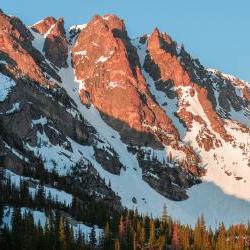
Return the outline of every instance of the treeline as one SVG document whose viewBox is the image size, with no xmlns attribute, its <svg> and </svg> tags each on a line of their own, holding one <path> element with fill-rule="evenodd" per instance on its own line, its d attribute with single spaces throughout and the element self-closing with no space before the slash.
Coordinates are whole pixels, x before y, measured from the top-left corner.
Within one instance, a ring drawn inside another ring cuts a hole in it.
<svg viewBox="0 0 250 250">
<path fill-rule="evenodd" d="M 106 205 L 100 202 L 95 201 L 94 197 L 87 196 L 87 197 L 83 194 L 78 197 L 72 195 L 72 203 L 69 205 L 67 205 L 58 200 L 56 196 L 52 196 L 50 192 L 46 194 L 43 186 L 39 183 L 35 193 L 31 194 L 29 190 L 30 185 L 28 181 L 20 178 L 20 185 L 16 185 L 15 183 L 12 183 L 10 176 L 5 176 L 5 173 L 2 169 L 0 172 L 0 204 L 13 207 L 27 207 L 33 209 L 40 210 L 45 212 L 45 214 L 50 214 L 51 210 L 56 210 L 64 212 L 68 214 L 75 219 L 79 221 L 83 221 L 86 225 L 98 225 L 103 228 L 105 224 L 111 217 L 110 224 L 112 231 L 115 227 L 116 221 L 120 220 L 119 219 L 119 213 L 112 210 L 112 205 L 111 203 L 110 208 Z"/>
<path fill-rule="evenodd" d="M 37 190 L 33 198 L 29 192 L 29 187 L 33 185 L 27 180 L 20 178 L 20 187 L 18 187 L 13 183 L 11 181 L 10 177 L 5 175 L 5 169 L 0 167 L 0 198 L 2 202 L 12 206 L 27 207 L 38 209 L 44 208 L 46 212 L 52 209 L 58 209 L 70 214 L 77 220 L 86 222 L 88 224 L 95 224 L 104 227 L 107 220 L 111 217 L 119 219 L 119 214 L 114 207 L 112 202 L 104 202 L 96 200 L 95 193 L 90 195 L 77 188 L 77 184 L 72 190 L 72 185 L 65 176 L 59 176 L 55 171 L 49 172 L 44 168 L 42 161 L 38 159 L 34 163 L 34 167 L 24 167 L 23 172 L 23 176 L 32 178 L 39 181 Z M 55 196 L 50 195 L 46 196 L 44 188 L 45 185 L 48 185 L 59 190 L 62 190 L 73 195 L 72 204 L 68 206 L 57 200 Z M 80 173 L 77 172 L 72 174 L 75 176 L 80 176 Z M 97 178 L 101 178 L 98 175 Z"/>
<path fill-rule="evenodd" d="M 194 228 L 184 225 L 172 220 L 168 215 L 166 205 L 163 209 L 162 218 L 155 219 L 148 216 L 141 216 L 137 211 L 125 210 L 114 213 L 101 206 L 97 209 L 98 203 L 93 202 L 92 210 L 90 205 L 84 207 L 77 197 L 74 197 L 71 205 L 67 206 L 59 202 L 51 196 L 46 196 L 42 185 L 40 184 L 35 195 L 31 196 L 29 189 L 29 182 L 22 180 L 19 187 L 14 186 L 9 179 L 0 172 L 0 222 L 1 226 L 0 235 L 0 248 L 5 250 L 12 249 L 18 250 L 19 249 L 62 249 L 69 250 L 80 249 L 131 250 L 155 249 L 163 250 L 167 249 L 180 250 L 211 250 L 232 250 L 237 249 L 241 250 L 250 249 L 250 224 L 246 225 L 236 225 L 232 226 L 227 230 L 222 222 L 217 230 L 213 231 L 207 228 L 203 217 L 199 218 Z M 90 235 L 85 235 L 81 232 L 74 232 L 69 220 L 65 218 L 65 213 L 77 220 L 82 221 L 92 227 Z M 45 226 L 36 225 L 33 218 L 32 213 L 28 210 L 22 215 L 20 208 L 25 207 L 42 211 L 48 219 Z M 3 224 L 4 213 L 4 207 L 14 207 L 11 223 L 7 224 Z M 103 228 L 103 234 L 96 235 L 93 225 L 96 224 Z M 98 217 L 99 212 L 106 215 L 98 218 L 99 224 L 95 218 L 91 223 L 92 218 Z"/>
<path fill-rule="evenodd" d="M 121 250 L 144 250 L 142 249 L 157 250 L 169 249 L 178 250 L 193 250 L 207 250 L 211 249 L 220 250 L 242 250 L 249 249 L 250 229 L 250 225 L 238 225 L 232 226 L 227 230 L 222 223 L 217 231 L 207 230 L 203 217 L 199 218 L 196 225 L 193 229 L 190 227 L 173 221 L 167 215 L 165 207 L 161 219 L 156 219 L 146 216 L 141 216 L 135 211 L 125 211 L 120 217 L 120 219 L 116 226 L 116 230 L 111 230 L 108 222 L 106 223 L 103 234 L 97 236 L 94 227 L 93 227 L 89 235 L 85 235 L 81 232 L 74 233 L 73 229 L 68 220 L 61 216 L 60 212 L 50 213 L 49 218 L 44 227 L 35 224 L 32 213 L 28 210 L 22 214 L 20 208 L 14 208 L 10 226 L 3 226 L 1 230 L 0 239 L 0 249 L 11 250 L 25 249 L 30 250 L 41 250 L 46 249 L 61 250 L 90 249 Z M 3 210 L 3 206 L 0 205 L 0 223 L 2 222 Z"/>
<path fill-rule="evenodd" d="M 161 219 L 154 219 L 148 216 L 141 216 L 135 211 L 127 211 L 121 216 L 115 232 L 109 232 L 107 223 L 104 232 L 104 237 L 106 244 L 103 249 L 108 250 L 108 249 L 141 250 L 163 250 L 167 249 L 176 250 L 244 250 L 250 249 L 250 225 L 236 225 L 232 226 L 227 230 L 222 222 L 218 229 L 214 231 L 206 228 L 205 222 L 203 216 L 198 219 L 194 228 L 184 225 L 172 220 L 167 214 L 167 209 L 165 205 Z"/>
<path fill-rule="evenodd" d="M 55 214 L 51 213 L 47 222 L 43 228 L 40 224 L 37 225 L 35 224 L 32 212 L 28 210 L 21 214 L 21 208 L 14 208 L 11 218 L 11 223 L 9 226 L 5 224 L 1 230 L 0 239 L 0 249 L 7 250 L 17 250 L 21 249 L 30 250 L 45 250 L 54 249 L 63 250 L 70 249 L 74 250 L 89 249 L 95 249 L 96 243 L 97 242 L 95 233 L 94 228 L 91 232 L 89 236 L 90 240 L 86 240 L 84 235 L 79 231 L 76 235 L 72 228 L 69 224 L 67 220 L 60 216 L 60 212 Z"/>
</svg>

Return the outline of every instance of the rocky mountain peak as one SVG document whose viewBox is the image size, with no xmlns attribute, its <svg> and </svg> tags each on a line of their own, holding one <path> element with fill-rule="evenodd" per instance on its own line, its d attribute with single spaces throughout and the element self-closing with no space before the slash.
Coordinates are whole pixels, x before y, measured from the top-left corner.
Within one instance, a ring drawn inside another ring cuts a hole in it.
<svg viewBox="0 0 250 250">
<path fill-rule="evenodd" d="M 98 30 L 98 25 L 101 29 L 101 27 L 106 26 L 106 28 L 107 28 L 112 31 L 113 30 L 119 30 L 122 32 L 126 32 L 126 28 L 123 20 L 116 16 L 116 15 L 107 14 L 103 16 L 98 15 L 94 16 L 90 22 L 89 23 L 90 26 L 94 25 L 95 26 L 96 26 Z"/>
<path fill-rule="evenodd" d="M 34 31 L 39 33 L 43 35 L 45 35 L 49 30 L 57 21 L 54 17 L 50 16 L 51 17 L 47 17 L 44 19 L 31 26 L 31 27 Z"/>
<path fill-rule="evenodd" d="M 41 82 L 45 80 L 43 73 L 40 67 L 36 62 L 35 56 L 36 52 L 32 48 L 32 41 L 33 37 L 29 30 L 25 27 L 19 19 L 15 17 L 10 17 L 1 12 L 0 17 L 0 31 L 1 53 L 4 53 L 6 57 L 12 59 L 14 63 L 13 66 L 17 65 L 18 70 L 23 74 L 29 76 L 33 80 Z"/>
<path fill-rule="evenodd" d="M 54 22 L 46 33 L 45 36 L 46 37 L 43 49 L 45 53 L 45 57 L 49 60 L 56 66 L 60 68 L 63 67 L 67 67 L 68 47 L 68 43 L 64 26 L 64 18 L 60 18 Z"/>
<path fill-rule="evenodd" d="M 157 49 L 155 50 L 160 49 L 166 47 L 166 45 L 171 46 L 173 46 L 174 45 L 172 40 L 170 36 L 165 33 L 161 33 L 158 28 L 155 28 L 151 35 L 149 36 L 148 41 L 148 47 L 150 50 Z"/>
<path fill-rule="evenodd" d="M 51 34 L 55 36 L 60 36 L 65 37 L 64 19 L 63 18 L 59 18 L 53 25 L 52 27 L 51 25 L 51 29 L 49 33 L 50 34 Z"/>
<path fill-rule="evenodd" d="M 154 134 L 152 127 L 157 124 L 167 133 L 170 133 L 178 139 L 178 134 L 170 121 L 152 98 L 147 87 L 145 80 L 140 69 L 139 59 L 135 48 L 131 43 L 126 33 L 126 29 L 123 22 L 115 16 L 95 16 L 80 34 L 72 51 L 72 58 L 77 78 L 84 83 L 81 92 L 81 97 L 84 104 L 93 103 L 105 116 L 108 122 L 117 129 L 122 132 L 124 138 L 128 141 L 135 140 L 139 143 L 147 141 L 152 145 L 154 140 L 150 139 L 150 131 Z M 149 135 L 148 139 L 143 135 L 144 133 Z M 129 127 L 132 127 L 133 134 Z"/>
</svg>

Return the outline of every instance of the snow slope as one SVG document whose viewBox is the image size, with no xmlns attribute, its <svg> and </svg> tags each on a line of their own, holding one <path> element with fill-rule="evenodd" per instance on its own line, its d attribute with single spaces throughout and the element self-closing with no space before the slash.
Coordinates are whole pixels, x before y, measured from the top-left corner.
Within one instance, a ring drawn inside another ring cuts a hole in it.
<svg viewBox="0 0 250 250">
<path fill-rule="evenodd" d="M 16 84 L 12 79 L 7 76 L 6 76 L 1 73 L 0 74 L 0 102 L 6 101 L 5 100 L 8 96 L 8 95 L 11 90 Z"/>
</svg>

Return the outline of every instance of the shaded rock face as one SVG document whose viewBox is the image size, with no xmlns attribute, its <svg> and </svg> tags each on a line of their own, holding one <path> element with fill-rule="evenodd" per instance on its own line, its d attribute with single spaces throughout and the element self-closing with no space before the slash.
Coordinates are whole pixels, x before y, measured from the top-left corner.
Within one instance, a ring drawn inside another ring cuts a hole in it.
<svg viewBox="0 0 250 250">
<path fill-rule="evenodd" d="M 188 198 L 186 191 L 186 189 L 192 186 L 201 182 L 200 179 L 190 172 L 190 167 L 187 171 L 183 167 L 176 163 L 174 163 L 174 167 L 169 167 L 172 163 L 171 161 L 163 163 L 156 158 L 150 159 L 148 152 L 141 149 L 131 148 L 130 149 L 136 156 L 138 160 L 140 166 L 142 170 L 142 177 L 144 181 L 148 183 L 151 187 L 164 196 L 169 199 L 179 201 L 184 200 Z"/>
<path fill-rule="evenodd" d="M 84 104 L 93 103 L 101 113 L 110 117 L 110 119 L 106 119 L 107 122 L 121 133 L 121 135 L 126 134 L 127 142 L 130 141 L 136 144 L 147 144 L 156 147 L 160 146 L 158 137 L 165 136 L 167 140 L 178 140 L 179 136 L 177 131 L 170 120 L 163 111 L 152 98 L 148 90 L 146 82 L 141 73 L 139 61 L 135 48 L 131 44 L 126 31 L 123 21 L 114 16 L 104 16 L 106 17 L 95 16 L 80 34 L 72 51 L 72 57 L 77 79 L 84 83 L 80 93 L 81 99 Z M 133 136 L 132 130 L 142 133 L 142 137 Z M 154 135 L 155 139 L 149 139 L 144 135 L 148 133 Z M 115 123 L 112 119 L 119 121 Z M 157 126 L 158 131 L 154 131 Z"/>
<path fill-rule="evenodd" d="M 218 113 L 223 117 L 230 117 L 229 113 L 230 113 L 231 110 L 237 111 L 236 112 L 249 109 L 250 105 L 250 91 L 241 80 L 235 78 L 231 78 L 231 79 L 217 72 L 216 75 L 216 79 L 213 78 L 214 84 L 217 88 L 218 95 L 218 99 L 216 104 L 219 112 Z M 250 111 L 247 116 L 250 117 Z"/>
<path fill-rule="evenodd" d="M 187 87 L 190 89 L 190 95 L 193 96 L 196 94 L 198 99 L 207 118 L 208 118 L 213 130 L 220 134 L 223 139 L 227 141 L 231 139 L 224 128 L 224 124 L 222 120 L 217 114 L 214 109 L 211 101 L 209 100 L 208 95 L 209 95 L 207 89 L 197 83 L 192 81 L 188 71 L 183 66 L 179 58 L 178 59 L 177 44 L 165 33 L 160 33 L 158 29 L 155 29 L 151 36 L 149 37 L 147 46 L 148 52 L 145 62 L 144 66 L 146 70 L 151 76 L 155 80 L 153 81 L 158 81 L 158 85 L 165 85 L 167 86 L 171 83 L 176 89 L 176 93 L 178 97 L 179 101 L 179 110 L 177 114 L 187 127 L 191 128 L 193 119 L 201 123 L 202 123 L 202 118 L 197 116 L 195 118 L 187 109 L 190 103 L 181 103 L 183 93 L 183 89 Z M 211 147 L 206 145 L 207 149 Z M 158 86 L 158 89 L 163 88 Z"/>
<path fill-rule="evenodd" d="M 58 104 L 59 99 L 67 108 L 75 109 L 74 105 L 63 90 L 59 89 L 54 92 L 53 96 L 48 95 L 49 91 L 38 87 L 36 84 L 28 80 L 16 79 L 17 84 L 6 102 L 0 103 L 1 111 L 5 115 L 1 115 L 0 119 L 3 130 L 12 137 L 21 142 L 29 142 L 29 144 L 33 146 L 37 144 L 37 139 L 36 135 L 38 131 L 42 132 L 44 130 L 52 143 L 62 145 L 67 136 L 82 144 L 88 144 L 91 142 L 91 138 L 88 126 L 84 124 L 84 121 L 80 121 L 70 113 L 65 111 L 64 107 Z M 52 123 L 61 134 L 59 138 L 57 133 L 47 123 L 44 127 L 40 125 L 35 126 L 31 125 L 33 120 L 37 120 L 44 117 Z M 19 103 L 19 109 L 18 111 L 11 113 L 6 112 L 12 108 L 11 104 Z"/>
<path fill-rule="evenodd" d="M 111 153 L 106 150 L 102 149 L 95 148 L 95 154 L 94 154 L 97 161 L 99 163 L 103 166 L 103 168 L 113 174 L 118 175 L 119 175 L 121 170 L 123 167 L 123 166 L 120 162 L 117 155 L 116 154 L 114 150 L 112 153 Z"/>
<path fill-rule="evenodd" d="M 67 39 L 65 35 L 64 25 L 64 21 L 61 17 L 53 26 L 49 32 L 50 33 L 46 35 L 46 37 L 43 50 L 44 50 L 46 58 L 52 62 L 55 65 L 60 68 L 63 67 L 67 67 L 68 48 L 68 44 Z"/>
</svg>

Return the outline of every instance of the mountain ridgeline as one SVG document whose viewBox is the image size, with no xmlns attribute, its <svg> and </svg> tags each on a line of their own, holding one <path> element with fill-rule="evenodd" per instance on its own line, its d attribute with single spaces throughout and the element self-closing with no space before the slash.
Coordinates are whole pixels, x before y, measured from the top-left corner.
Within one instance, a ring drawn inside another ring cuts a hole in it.
<svg viewBox="0 0 250 250">
<path fill-rule="evenodd" d="M 161 32 L 156 28 L 152 34 L 130 39 L 123 20 L 114 15 L 95 16 L 85 25 L 76 25 L 66 30 L 63 18 L 48 17 L 31 26 L 24 25 L 20 19 L 0 11 L 0 159 L 2 198 L 5 213 L 15 207 L 54 213 L 47 216 L 55 225 L 60 232 L 60 221 L 68 218 L 76 224 L 82 221 L 89 232 L 94 224 L 104 229 L 108 220 L 113 232 L 121 214 L 129 217 L 125 209 L 137 210 L 129 220 L 135 220 L 140 227 L 146 223 L 138 214 L 150 214 L 154 217 L 160 216 L 165 203 L 170 215 L 184 223 L 194 225 L 199 215 L 203 214 L 209 225 L 214 227 L 216 221 L 224 220 L 229 225 L 242 218 L 223 213 L 222 218 L 214 211 L 219 205 L 212 203 L 205 207 L 204 200 L 212 199 L 213 192 L 218 192 L 217 200 L 233 198 L 239 202 L 243 202 L 246 211 L 250 208 L 250 84 L 233 76 L 205 67 L 167 34 Z M 167 230 L 169 238 L 174 230 L 187 230 L 174 223 Z M 169 227 L 147 217 L 149 225 L 156 223 L 157 227 Z M 245 223 L 250 213 L 245 212 L 242 215 Z M 196 197 L 203 197 L 192 204 L 197 209 L 192 209 L 191 204 Z M 63 219 L 55 217 L 59 210 Z M 160 235 L 155 235 L 162 245 Z M 207 233 L 206 237 L 210 237 L 212 233 Z M 109 222 L 111 217 L 116 222 Z"/>
</svg>

